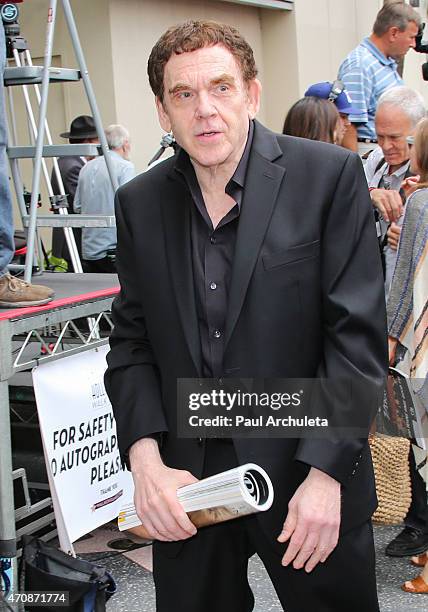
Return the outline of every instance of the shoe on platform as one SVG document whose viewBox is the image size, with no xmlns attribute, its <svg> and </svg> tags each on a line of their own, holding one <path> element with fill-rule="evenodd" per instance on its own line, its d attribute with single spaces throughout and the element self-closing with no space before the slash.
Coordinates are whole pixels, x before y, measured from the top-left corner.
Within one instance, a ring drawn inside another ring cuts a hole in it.
<svg viewBox="0 0 428 612">
<path fill-rule="evenodd" d="M 428 594 L 428 585 L 422 577 L 423 576 L 417 576 L 416 578 L 405 582 L 401 587 L 402 590 L 410 593 L 423 594 Z"/>
<path fill-rule="evenodd" d="M 54 295 L 54 291 L 47 287 L 40 285 L 34 285 L 26 282 L 19 278 L 13 276 L 8 273 L 0 277 L 0 308 L 16 308 L 43 305 L 49 303 L 52 299 Z"/>
<path fill-rule="evenodd" d="M 412 557 L 411 560 L 411 564 L 417 567 L 424 567 L 428 562 L 428 552 L 424 553 L 424 554 Z"/>
<path fill-rule="evenodd" d="M 387 546 L 385 550 L 385 555 L 396 557 L 402 557 L 415 555 L 419 555 L 427 551 L 428 545 L 428 534 L 418 529 L 412 527 L 406 526 Z"/>
</svg>

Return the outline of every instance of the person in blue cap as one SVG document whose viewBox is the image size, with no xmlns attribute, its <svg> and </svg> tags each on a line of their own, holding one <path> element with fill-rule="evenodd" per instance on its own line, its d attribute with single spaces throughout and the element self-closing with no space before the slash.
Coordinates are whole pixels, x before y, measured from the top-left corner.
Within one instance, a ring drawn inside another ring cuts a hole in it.
<svg viewBox="0 0 428 612">
<path fill-rule="evenodd" d="M 329 100 L 335 104 L 340 116 L 340 121 L 337 127 L 336 140 L 336 144 L 341 145 L 348 127 L 350 126 L 349 115 L 361 114 L 362 111 L 352 105 L 352 101 L 342 82 L 338 80 L 333 82 L 321 82 L 310 86 L 305 93 L 305 97 L 309 96 Z"/>
</svg>

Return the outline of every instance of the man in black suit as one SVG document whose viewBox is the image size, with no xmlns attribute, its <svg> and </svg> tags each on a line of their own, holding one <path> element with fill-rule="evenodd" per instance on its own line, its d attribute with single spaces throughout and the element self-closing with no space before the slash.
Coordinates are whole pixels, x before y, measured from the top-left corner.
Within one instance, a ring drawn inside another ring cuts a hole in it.
<svg viewBox="0 0 428 612">
<path fill-rule="evenodd" d="M 370 517 L 377 503 L 367 438 L 283 439 L 186 439 L 177 437 L 177 379 L 202 377 L 279 378 L 350 378 L 372 384 L 384 378 L 387 359 L 382 274 L 367 186 L 358 156 L 338 147 L 274 134 L 256 121 L 261 89 L 251 48 L 234 28 L 212 22 L 192 21 L 170 28 L 154 46 L 147 66 L 162 129 L 173 132 L 181 149 L 176 155 L 118 189 L 116 207 L 118 235 L 117 262 L 121 291 L 113 306 L 114 325 L 105 383 L 115 412 L 121 453 L 134 473 L 136 510 L 155 542 L 153 551 L 157 609 L 162 612 L 248 612 L 255 602 L 247 581 L 247 559 L 257 551 L 267 569 L 286 612 L 378 611 L 374 566 L 374 551 Z M 274 484 L 275 500 L 270 511 L 196 531 L 177 500 L 176 489 L 197 479 L 246 462 L 256 462 L 268 472 Z M 362 414 L 369 408 L 363 403 L 356 408 Z"/>
<path fill-rule="evenodd" d="M 80 171 L 87 161 L 85 157 L 75 156 L 66 156 L 58 159 L 58 164 L 65 191 L 67 195 L 68 209 L 69 214 L 75 214 L 73 204 Z M 82 115 L 77 117 L 71 122 L 69 131 L 60 134 L 61 137 L 68 139 L 70 144 L 98 143 L 99 139 L 94 121 L 92 116 Z M 68 271 L 73 273 L 73 267 L 67 244 L 65 238 L 63 228 L 54 228 L 52 236 L 52 252 L 55 257 L 66 259 L 68 266 Z M 81 228 L 72 228 L 80 258 L 82 257 L 82 233 Z M 60 195 L 60 190 L 56 174 L 53 169 L 51 179 L 52 188 L 55 195 Z"/>
</svg>

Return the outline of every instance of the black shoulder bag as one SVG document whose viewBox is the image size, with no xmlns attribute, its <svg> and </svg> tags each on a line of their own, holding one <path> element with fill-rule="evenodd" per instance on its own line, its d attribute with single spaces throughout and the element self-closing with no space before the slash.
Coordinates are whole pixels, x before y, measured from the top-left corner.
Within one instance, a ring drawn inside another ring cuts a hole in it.
<svg viewBox="0 0 428 612">
<path fill-rule="evenodd" d="M 67 591 L 69 595 L 69 605 L 61 608 L 70 612 L 104 612 L 106 608 L 106 602 L 116 591 L 116 585 L 112 577 L 104 568 L 83 559 L 74 558 L 36 538 L 23 536 L 23 549 L 21 567 L 21 579 L 24 584 L 25 591 Z M 47 612 L 59 612 L 58 603 L 57 606 L 44 605 L 43 609 Z M 32 606 L 26 603 L 26 610 L 39 610 L 39 607 Z"/>
</svg>

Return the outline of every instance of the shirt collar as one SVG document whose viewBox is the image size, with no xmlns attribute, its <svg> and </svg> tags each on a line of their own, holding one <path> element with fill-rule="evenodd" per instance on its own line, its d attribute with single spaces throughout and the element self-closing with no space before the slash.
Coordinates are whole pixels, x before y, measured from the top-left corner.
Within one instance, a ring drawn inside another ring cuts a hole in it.
<svg viewBox="0 0 428 612">
<path fill-rule="evenodd" d="M 121 155 L 114 150 L 113 149 L 109 149 L 109 154 L 114 157 L 118 158 L 123 159 Z"/>
<path fill-rule="evenodd" d="M 391 66 L 395 68 L 397 66 L 397 62 L 391 57 L 386 57 L 370 39 L 369 37 L 365 37 L 361 43 L 361 45 L 368 49 L 378 60 L 381 63 L 386 66 Z"/>
<path fill-rule="evenodd" d="M 410 165 L 410 160 L 409 160 L 392 173 L 391 176 L 395 176 L 398 178 L 400 178 L 404 176 L 408 170 Z M 387 169 L 389 169 L 389 165 L 388 164 Z"/>
</svg>

